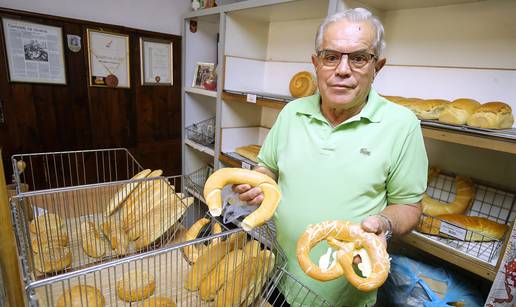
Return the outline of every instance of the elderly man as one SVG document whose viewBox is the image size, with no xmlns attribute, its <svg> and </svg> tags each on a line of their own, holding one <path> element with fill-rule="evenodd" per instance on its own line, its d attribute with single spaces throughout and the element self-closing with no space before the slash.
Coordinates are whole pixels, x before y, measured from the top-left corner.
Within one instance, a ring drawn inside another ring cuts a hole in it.
<svg viewBox="0 0 516 307">
<path fill-rule="evenodd" d="M 405 234 L 415 227 L 421 214 L 420 201 L 425 190 L 428 163 L 419 122 L 409 110 L 388 101 L 376 93 L 372 86 L 375 77 L 387 60 L 381 56 L 384 46 L 383 27 L 380 21 L 367 10 L 359 8 L 338 13 L 329 17 L 321 24 L 316 37 L 316 48 L 312 60 L 317 75 L 319 94 L 290 102 L 281 112 L 267 137 L 258 157 L 259 166 L 256 170 L 264 173 L 277 180 L 282 192 L 282 198 L 274 218 L 277 229 L 277 240 L 288 256 L 288 271 L 295 275 L 304 285 L 326 299 L 329 303 L 339 306 L 373 306 L 376 300 L 376 291 L 365 293 L 358 291 L 343 278 L 328 282 L 319 282 L 309 277 L 301 270 L 296 257 L 296 242 L 308 225 L 328 220 L 346 220 L 361 223 L 363 230 L 377 234 L 384 242 L 388 236 Z M 262 190 L 244 184 L 234 186 L 233 190 L 240 194 L 240 198 L 252 204 L 259 204 L 263 199 Z M 311 256 L 316 262 L 327 250 L 327 246 L 320 244 L 312 252 Z M 284 294 L 289 293 L 290 284 L 284 284 L 279 287 Z M 286 295 L 289 303 L 297 306 L 301 303 Z M 307 299 L 304 304 L 311 304 Z"/>
</svg>

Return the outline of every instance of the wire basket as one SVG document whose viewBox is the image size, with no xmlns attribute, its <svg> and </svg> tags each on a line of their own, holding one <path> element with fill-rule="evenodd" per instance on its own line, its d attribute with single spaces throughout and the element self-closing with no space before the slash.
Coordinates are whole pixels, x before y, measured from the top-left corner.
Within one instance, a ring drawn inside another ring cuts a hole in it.
<svg viewBox="0 0 516 307">
<path fill-rule="evenodd" d="M 424 226 L 428 228 L 439 228 L 435 230 L 440 235 L 421 234 L 446 246 L 450 247 L 456 251 L 470 257 L 477 259 L 495 266 L 505 237 L 501 239 L 491 238 L 474 231 L 458 226 L 435 217 L 424 214 L 423 215 L 417 228 Z M 501 224 L 508 224 L 515 219 L 514 205 L 516 201 L 515 194 L 481 184 L 475 184 L 476 188 L 476 194 L 472 204 L 464 215 L 473 216 L 480 216 Z M 455 184 L 454 177 L 444 174 L 440 174 L 430 182 L 427 191 L 431 197 L 440 201 L 448 203 L 455 199 Z"/>
<path fill-rule="evenodd" d="M 12 156 L 13 178 L 17 186 L 17 193 L 23 192 L 21 187 L 24 183 L 30 191 L 58 188 L 123 180 L 129 179 L 144 169 L 129 152 L 126 148 L 114 148 L 112 149 L 104 149 L 37 153 L 23 154 L 17 154 Z M 25 165 L 24 170 L 20 169 L 20 164 Z"/>
<path fill-rule="evenodd" d="M 201 144 L 205 146 L 213 146 L 215 141 L 215 117 L 196 123 L 195 123 L 190 126 L 186 127 L 187 138 L 197 143 Z"/>
<path fill-rule="evenodd" d="M 181 176 L 174 177 L 159 177 L 137 180 L 132 180 L 24 193 L 11 198 L 12 214 L 20 256 L 26 279 L 33 281 L 43 280 L 53 276 L 82 269 L 91 266 L 105 263 L 131 255 L 165 246 L 176 238 L 186 210 L 196 200 L 192 197 L 185 198 L 183 194 L 175 192 L 181 188 Z M 129 195 L 124 192 L 129 185 L 135 187 Z M 32 220 L 26 212 L 37 212 Z M 114 211 L 113 203 L 119 203 L 119 207 Z"/>
<path fill-rule="evenodd" d="M 190 194 L 199 198 L 204 201 L 203 193 L 205 184 L 208 178 L 213 172 L 213 167 L 209 166 L 205 166 L 187 175 L 186 179 L 185 184 L 187 190 Z"/>
<path fill-rule="evenodd" d="M 277 284 L 282 275 L 282 269 L 285 265 L 285 256 L 275 243 L 270 245 L 254 241 L 251 238 L 268 239 L 259 237 L 267 230 L 246 233 L 240 229 L 227 230 L 222 224 L 224 231 L 218 234 L 208 236 L 131 256 L 104 264 L 64 273 L 44 279 L 31 282 L 26 288 L 30 306 L 55 306 L 60 302 L 70 303 L 69 295 L 63 295 L 77 286 L 92 286 L 101 295 L 96 298 L 87 297 L 84 290 L 76 292 L 84 301 L 91 300 L 104 301 L 106 306 L 141 306 L 145 300 L 161 298 L 172 300 L 179 306 L 213 306 L 215 300 L 229 305 L 225 294 L 231 293 L 235 297 L 240 293 L 239 306 L 253 306 L 263 301 L 269 290 Z M 184 255 L 194 246 L 198 248 L 199 256 L 197 265 L 189 263 Z M 227 259 L 227 261 L 221 260 L 209 271 L 207 259 L 216 259 Z M 230 261 L 230 257 L 237 254 L 242 256 L 239 263 Z M 198 286 L 197 290 L 191 288 L 193 280 L 204 280 Z M 210 276 L 219 276 L 222 284 L 213 282 Z M 133 303 L 127 301 L 129 294 L 133 295 Z M 219 223 L 215 220 L 210 220 L 212 224 Z M 238 286 L 245 285 L 240 292 Z M 253 272 L 250 276 L 243 272 Z M 208 277 L 202 279 L 203 274 Z M 234 252 L 238 246 L 238 252 Z"/>
</svg>

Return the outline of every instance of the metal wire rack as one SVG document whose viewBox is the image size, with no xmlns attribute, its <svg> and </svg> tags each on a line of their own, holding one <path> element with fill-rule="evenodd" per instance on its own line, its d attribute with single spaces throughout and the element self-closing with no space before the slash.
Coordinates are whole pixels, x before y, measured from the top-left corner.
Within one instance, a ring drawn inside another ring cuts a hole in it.
<svg viewBox="0 0 516 307">
<path fill-rule="evenodd" d="M 110 149 L 103 149 L 38 153 L 22 154 L 17 154 L 12 156 L 13 178 L 17 185 L 18 193 L 23 191 L 19 188 L 23 184 L 28 185 L 29 190 L 33 191 L 106 182 L 124 180 L 130 179 L 143 168 L 130 153 L 127 149 L 121 148 L 114 148 Z M 20 163 L 25 167 L 20 169 Z"/>
<path fill-rule="evenodd" d="M 281 269 L 285 266 L 285 256 L 276 244 L 268 245 L 252 239 L 268 231 L 255 232 L 252 236 L 239 229 L 227 230 L 225 227 L 223 232 L 186 242 L 182 242 L 159 249 L 125 257 L 116 261 L 64 273 L 39 280 L 29 282 L 26 288 L 30 306 L 55 306 L 58 302 L 70 304 L 70 296 L 64 294 L 75 290 L 85 304 L 88 299 L 97 302 L 105 302 L 105 306 L 140 306 L 146 301 L 153 299 L 171 300 L 179 306 L 213 306 L 214 304 L 224 306 L 252 306 L 264 300 L 269 290 L 277 284 L 282 275 Z M 198 262 L 190 264 L 185 256 L 186 250 L 196 245 L 199 255 Z M 94 288 L 98 296 L 87 296 L 85 288 L 78 290 L 77 286 L 89 286 Z M 237 303 L 228 301 L 231 297 L 239 299 Z M 207 259 L 215 259 L 219 262 L 214 262 Z M 217 223 L 214 219 L 210 223 Z M 178 234 L 177 239 L 182 238 Z"/>
<path fill-rule="evenodd" d="M 215 117 L 208 119 L 191 125 L 185 128 L 187 134 L 187 138 L 197 143 L 201 144 L 205 146 L 213 146 L 215 139 Z"/>
<path fill-rule="evenodd" d="M 25 269 L 25 276 L 34 280 L 41 280 L 53 276 L 112 261 L 134 254 L 143 252 L 165 246 L 175 238 L 184 217 L 185 211 L 195 201 L 193 197 L 185 197 L 180 193 L 176 193 L 176 189 L 180 190 L 182 177 L 159 177 L 55 189 L 23 193 L 11 199 L 12 214 L 22 265 Z M 121 192 L 129 185 L 136 185 L 130 195 Z M 36 207 L 40 215 L 35 214 L 33 219 L 26 213 L 35 211 Z M 119 207 L 114 210 L 113 203 L 118 203 Z"/>
<path fill-rule="evenodd" d="M 213 167 L 208 165 L 201 168 L 187 175 L 186 178 L 185 185 L 188 192 L 204 201 L 203 194 L 205 182 L 206 182 L 208 177 L 214 172 Z"/>
<path fill-rule="evenodd" d="M 421 234 L 425 236 L 449 247 L 467 256 L 475 258 L 495 266 L 505 237 L 501 239 L 490 238 L 477 232 L 455 225 L 451 224 L 457 235 L 453 236 L 448 233 L 447 237 L 441 235 L 442 228 L 439 229 L 440 236 Z M 516 215 L 514 211 L 514 207 L 516 200 L 516 195 L 512 193 L 484 185 L 475 183 L 476 189 L 476 194 L 473 202 L 465 214 L 469 216 L 480 216 L 501 224 L 508 224 L 513 221 Z M 455 199 L 455 182 L 453 176 L 446 174 L 440 174 L 428 184 L 427 193 L 433 198 L 443 202 L 449 203 Z M 446 225 L 450 224 L 436 217 L 423 214 L 419 227 L 425 223 L 432 227 L 445 224 Z M 468 240 L 475 237 L 482 239 L 480 240 Z"/>
</svg>

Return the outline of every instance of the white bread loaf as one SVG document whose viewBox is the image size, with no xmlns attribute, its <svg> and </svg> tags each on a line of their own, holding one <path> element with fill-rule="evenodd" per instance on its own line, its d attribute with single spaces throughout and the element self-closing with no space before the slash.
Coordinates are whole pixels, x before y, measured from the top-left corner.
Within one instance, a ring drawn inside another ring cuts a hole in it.
<svg viewBox="0 0 516 307">
<path fill-rule="evenodd" d="M 467 121 L 467 125 L 472 127 L 492 129 L 504 129 L 511 128 L 514 122 L 514 118 L 512 114 L 512 109 L 508 104 L 501 102 L 489 102 L 482 105 L 469 117 Z"/>
<path fill-rule="evenodd" d="M 446 105 L 445 109 L 441 112 L 439 117 L 439 121 L 443 123 L 457 125 L 461 125 L 465 124 L 470 116 L 480 107 L 480 103 L 472 99 L 459 98 Z"/>
<path fill-rule="evenodd" d="M 424 100 L 414 101 L 408 106 L 416 115 L 420 119 L 433 120 L 437 120 L 442 112 L 445 108 L 449 101 L 441 99 L 426 99 Z"/>
</svg>

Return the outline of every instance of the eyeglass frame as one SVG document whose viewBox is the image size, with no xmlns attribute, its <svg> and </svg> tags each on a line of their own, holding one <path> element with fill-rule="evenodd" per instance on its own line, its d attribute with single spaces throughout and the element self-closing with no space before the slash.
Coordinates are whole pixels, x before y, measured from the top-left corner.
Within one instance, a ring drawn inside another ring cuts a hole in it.
<svg viewBox="0 0 516 307">
<path fill-rule="evenodd" d="M 334 52 L 340 54 L 340 59 L 338 63 L 334 66 L 330 66 L 326 65 L 323 63 L 324 66 L 330 68 L 334 68 L 338 67 L 341 63 L 342 62 L 342 58 L 345 54 L 347 57 L 347 61 L 350 68 L 359 69 L 361 69 L 371 62 L 371 60 L 375 60 L 374 61 L 378 60 L 378 58 L 375 54 L 363 51 L 345 52 L 341 52 L 336 50 L 330 49 L 326 49 L 322 50 L 316 51 L 316 56 L 323 62 L 321 58 L 321 54 L 326 51 L 329 51 Z M 371 56 L 371 59 L 366 62 L 363 67 L 354 67 L 349 61 L 350 57 L 348 56 L 355 53 L 362 53 L 367 54 Z"/>
</svg>

